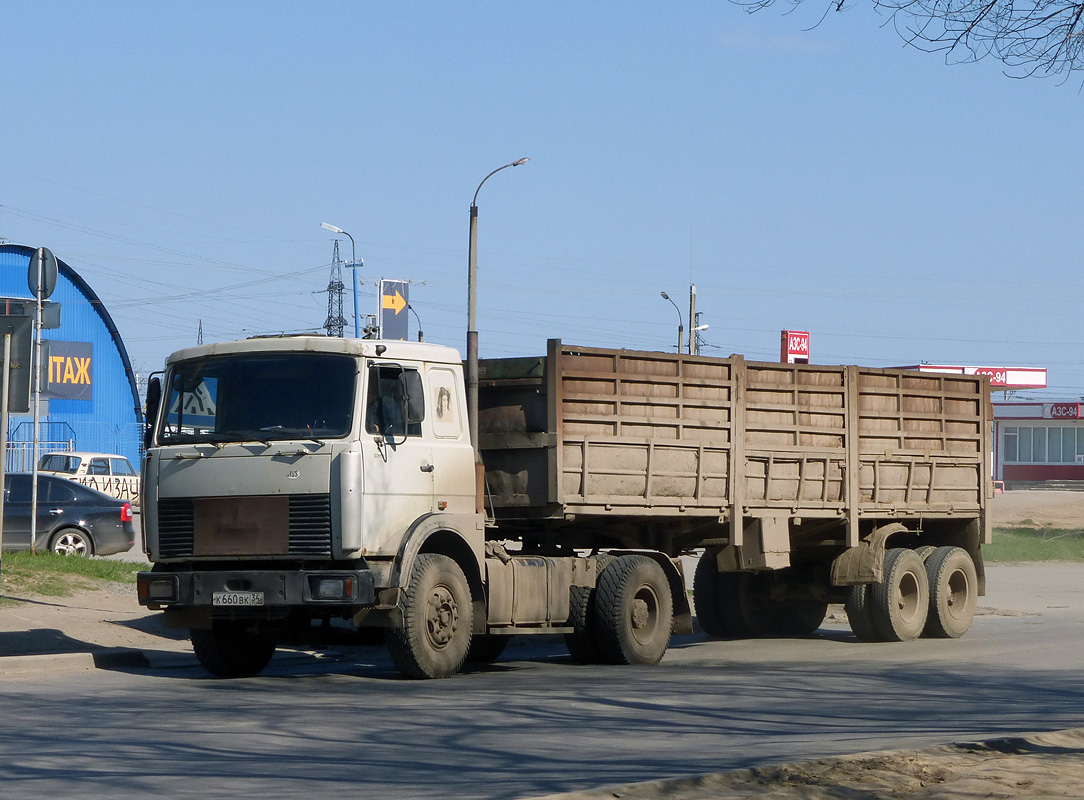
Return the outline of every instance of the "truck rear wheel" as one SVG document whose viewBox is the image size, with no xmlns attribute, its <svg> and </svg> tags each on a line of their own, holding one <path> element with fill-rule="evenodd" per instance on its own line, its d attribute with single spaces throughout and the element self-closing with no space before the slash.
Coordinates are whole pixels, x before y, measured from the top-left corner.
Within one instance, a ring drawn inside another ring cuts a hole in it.
<svg viewBox="0 0 1084 800">
<path fill-rule="evenodd" d="M 850 627 L 858 640 L 862 642 L 874 642 L 881 641 L 874 625 L 869 602 L 869 586 L 860 584 L 852 587 L 844 606 Z"/>
<path fill-rule="evenodd" d="M 929 607 L 929 584 L 925 563 L 915 551 L 904 548 L 893 548 L 886 551 L 882 581 L 873 584 L 867 592 L 873 624 L 881 641 L 908 641 L 919 637 L 925 628 Z"/>
<path fill-rule="evenodd" d="M 274 642 L 266 637 L 249 632 L 243 623 L 230 621 L 215 621 L 211 629 L 191 629 L 189 633 L 195 654 L 200 663 L 208 672 L 219 677 L 250 677 L 258 674 L 267 666 L 276 649 Z"/>
<path fill-rule="evenodd" d="M 694 572 L 693 599 L 697 621 L 702 629 L 707 635 L 715 637 L 724 637 L 730 634 L 724 618 L 720 594 L 721 584 L 716 558 L 718 550 L 709 548 L 700 557 Z"/>
<path fill-rule="evenodd" d="M 927 558 L 926 567 L 929 584 L 929 611 L 924 633 L 928 636 L 943 638 L 959 638 L 967 632 L 974 617 L 977 604 L 977 575 L 973 560 L 966 551 L 958 547 L 939 547 Z"/>
<path fill-rule="evenodd" d="M 785 600 L 777 605 L 772 626 L 776 633 L 787 636 L 804 636 L 812 634 L 819 629 L 827 614 L 828 605 L 826 601 L 811 598 L 805 599 Z"/>
<path fill-rule="evenodd" d="M 491 663 L 497 660 L 506 648 L 510 636 L 486 634 L 472 636 L 465 662 L 478 664 Z"/>
<path fill-rule="evenodd" d="M 472 637 L 472 606 L 469 588 L 463 571 L 450 557 L 426 552 L 416 558 L 403 599 L 403 626 L 388 631 L 388 652 L 399 671 L 410 678 L 444 678 L 457 673 L 465 661 Z"/>
<path fill-rule="evenodd" d="M 617 664 L 656 664 L 661 660 L 668 646 L 673 618 L 673 602 L 669 583 L 661 566 L 650 558 L 638 555 L 625 555 L 614 560 L 599 576 L 595 599 L 594 620 L 599 651 L 606 662 Z"/>
<path fill-rule="evenodd" d="M 694 591 L 693 600 L 698 623 L 703 631 L 710 636 L 724 638 L 741 638 L 753 635 L 756 615 L 751 612 L 751 575 L 747 573 L 718 571 L 715 556 L 718 550 L 708 550 L 699 559 L 694 575 Z"/>
<path fill-rule="evenodd" d="M 593 622 L 594 588 L 573 585 L 570 589 L 570 622 L 575 632 L 564 635 L 567 648 L 573 660 L 579 664 L 596 664 L 602 661 L 596 641 L 595 627 Z"/>
</svg>

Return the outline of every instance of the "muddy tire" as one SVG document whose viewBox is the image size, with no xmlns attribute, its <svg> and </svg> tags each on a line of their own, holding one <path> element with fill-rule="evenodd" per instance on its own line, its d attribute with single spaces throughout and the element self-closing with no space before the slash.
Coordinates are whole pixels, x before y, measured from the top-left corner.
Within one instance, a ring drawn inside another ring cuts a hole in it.
<svg viewBox="0 0 1084 800">
<path fill-rule="evenodd" d="M 573 633 L 565 634 L 564 639 L 572 660 L 579 664 L 601 664 L 602 658 L 597 645 L 593 618 L 594 596 L 595 589 L 590 587 L 572 586 L 570 590 L 570 623 L 574 629 Z"/>
<path fill-rule="evenodd" d="M 926 562 L 931 554 L 939 548 L 931 545 L 925 545 L 914 549 L 915 551 L 924 562 Z"/>
<path fill-rule="evenodd" d="M 908 641 L 918 638 L 922 633 L 926 623 L 929 607 L 929 584 L 925 564 L 915 551 L 904 548 L 893 548 L 886 551 L 882 581 L 871 585 L 868 597 L 873 624 L 881 641 Z"/>
<path fill-rule="evenodd" d="M 601 572 L 596 589 L 593 618 L 599 652 L 605 662 L 615 664 L 634 664 L 653 665 L 661 660 L 669 644 L 673 618 L 673 602 L 669 582 L 661 566 L 650 558 L 638 555 L 625 555 L 616 559 Z"/>
<path fill-rule="evenodd" d="M 850 626 L 857 639 L 861 642 L 874 642 L 881 641 L 874 625 L 868 601 L 869 593 L 869 586 L 860 584 L 852 587 L 844 606 Z"/>
<path fill-rule="evenodd" d="M 276 649 L 274 642 L 263 636 L 249 632 L 243 623 L 224 621 L 215 621 L 211 629 L 190 629 L 190 637 L 196 657 L 204 668 L 215 676 L 229 678 L 250 677 L 258 674 L 267 666 Z"/>
<path fill-rule="evenodd" d="M 509 642 L 510 636 L 485 634 L 487 635 L 473 635 L 467 653 L 466 662 L 475 664 L 492 663 L 500 657 Z"/>
<path fill-rule="evenodd" d="M 805 600 L 787 600 L 777 605 L 772 623 L 773 632 L 786 636 L 807 636 L 818 630 L 822 624 L 827 614 L 828 602 L 811 599 Z"/>
<path fill-rule="evenodd" d="M 469 588 L 463 571 L 450 557 L 429 553 L 417 556 L 412 568 L 409 583 L 403 598 L 403 627 L 388 631 L 388 649 L 394 664 L 401 673 L 410 678 L 443 678 L 456 674 L 465 662 L 472 638 L 473 610 Z"/>
<path fill-rule="evenodd" d="M 977 606 L 978 582 L 974 562 L 966 551 L 957 547 L 938 547 L 928 558 L 925 564 L 929 583 L 929 611 L 924 632 L 927 636 L 942 638 L 959 638 L 967 632 L 973 620 Z"/>
</svg>

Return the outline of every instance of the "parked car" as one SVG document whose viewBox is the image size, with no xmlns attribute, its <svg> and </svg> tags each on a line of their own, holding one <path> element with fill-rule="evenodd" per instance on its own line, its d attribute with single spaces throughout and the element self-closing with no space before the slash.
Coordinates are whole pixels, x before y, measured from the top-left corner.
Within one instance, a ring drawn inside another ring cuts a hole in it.
<svg viewBox="0 0 1084 800">
<path fill-rule="evenodd" d="M 139 501 L 140 478 L 127 458 L 114 454 L 87 452 L 56 452 L 43 455 L 38 461 L 38 471 L 64 477 L 122 500 L 127 500 L 138 507 Z"/>
<path fill-rule="evenodd" d="M 136 541 L 131 502 L 112 497 L 102 492 L 57 476 L 38 474 L 37 549 L 69 555 L 109 555 L 128 551 Z M 32 474 L 19 473 L 6 475 L 3 517 L 3 550 L 30 550 Z"/>
</svg>

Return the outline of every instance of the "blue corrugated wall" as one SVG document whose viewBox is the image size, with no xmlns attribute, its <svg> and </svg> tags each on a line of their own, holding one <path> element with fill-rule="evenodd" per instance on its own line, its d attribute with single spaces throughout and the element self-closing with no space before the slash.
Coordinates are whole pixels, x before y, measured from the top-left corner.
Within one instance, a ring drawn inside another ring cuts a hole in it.
<svg viewBox="0 0 1084 800">
<path fill-rule="evenodd" d="M 50 423 L 39 435 L 44 440 L 48 435 L 61 436 L 70 429 L 75 438 L 75 449 L 116 453 L 127 456 L 138 469 L 142 419 L 141 405 L 127 353 L 107 310 L 84 280 L 58 258 L 59 274 L 56 288 L 49 300 L 62 305 L 60 329 L 43 331 L 43 339 L 74 342 L 90 342 L 93 347 L 92 370 L 93 399 L 89 400 L 52 399 L 48 403 L 48 417 L 42 411 L 42 421 Z M 0 248 L 0 296 L 33 299 L 27 284 L 27 273 L 34 248 L 4 243 Z M 11 415 L 9 422 L 9 441 L 29 441 L 32 437 L 32 415 Z"/>
</svg>

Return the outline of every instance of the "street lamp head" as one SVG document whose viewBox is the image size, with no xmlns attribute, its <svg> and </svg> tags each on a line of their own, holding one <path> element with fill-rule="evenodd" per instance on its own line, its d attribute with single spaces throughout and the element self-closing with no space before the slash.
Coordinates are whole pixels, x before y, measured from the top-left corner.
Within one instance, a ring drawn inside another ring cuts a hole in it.
<svg viewBox="0 0 1084 800">
<path fill-rule="evenodd" d="M 663 291 L 661 293 L 660 291 L 660 296 L 664 299 L 670 300 L 669 296 L 668 296 L 667 292 Z"/>
<path fill-rule="evenodd" d="M 320 227 L 337 234 L 343 234 L 346 232 L 338 227 L 325 222 L 321 222 Z"/>
<path fill-rule="evenodd" d="M 526 163 L 530 161 L 530 158 L 525 157 L 512 162 L 511 166 L 515 167 Z"/>
<path fill-rule="evenodd" d="M 707 324 L 703 324 L 695 327 L 693 330 L 698 332 L 700 331 L 704 331 L 709 329 L 709 325 Z"/>
</svg>

